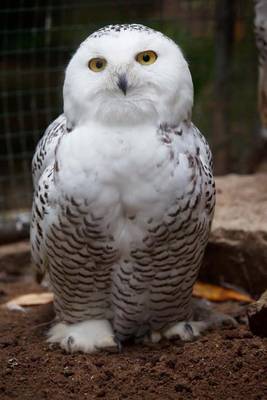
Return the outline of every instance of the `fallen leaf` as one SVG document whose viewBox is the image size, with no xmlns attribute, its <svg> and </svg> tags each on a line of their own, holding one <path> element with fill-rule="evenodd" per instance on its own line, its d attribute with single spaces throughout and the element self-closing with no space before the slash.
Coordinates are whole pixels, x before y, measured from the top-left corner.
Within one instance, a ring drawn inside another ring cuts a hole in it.
<svg viewBox="0 0 267 400">
<path fill-rule="evenodd" d="M 53 294 L 50 292 L 45 292 L 41 293 L 32 293 L 16 297 L 4 304 L 4 307 L 6 307 L 10 309 L 16 309 L 16 307 L 23 306 L 30 306 L 46 304 L 51 303 L 53 300 Z"/>
<path fill-rule="evenodd" d="M 220 302 L 230 300 L 238 301 L 247 302 L 249 303 L 254 301 L 249 295 L 238 292 L 232 289 L 229 289 L 225 288 L 215 285 L 199 282 L 198 282 L 194 285 L 193 290 L 193 295 L 196 297 L 204 298 L 208 300 L 216 302 Z"/>
</svg>

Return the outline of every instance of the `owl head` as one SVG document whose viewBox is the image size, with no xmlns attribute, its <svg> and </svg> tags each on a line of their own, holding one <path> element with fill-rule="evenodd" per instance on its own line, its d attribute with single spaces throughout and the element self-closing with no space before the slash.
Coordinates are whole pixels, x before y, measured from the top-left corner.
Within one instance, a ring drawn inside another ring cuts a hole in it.
<svg viewBox="0 0 267 400">
<path fill-rule="evenodd" d="M 179 47 L 170 39 L 161 33 L 142 25 L 132 24 L 130 25 L 111 25 L 103 28 L 90 35 L 80 46 L 70 61 L 66 70 L 63 94 L 64 98 L 64 111 L 70 126 L 76 126 L 91 120 L 106 124 L 126 124 L 163 123 L 176 124 L 183 120 L 190 118 L 193 101 L 193 88 L 191 75 L 186 61 Z"/>
</svg>

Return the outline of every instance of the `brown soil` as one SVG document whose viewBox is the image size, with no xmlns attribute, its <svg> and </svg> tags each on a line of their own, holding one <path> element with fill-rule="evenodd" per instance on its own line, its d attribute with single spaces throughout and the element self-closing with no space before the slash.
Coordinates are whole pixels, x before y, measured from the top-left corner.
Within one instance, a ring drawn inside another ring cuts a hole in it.
<svg viewBox="0 0 267 400">
<path fill-rule="evenodd" d="M 126 345 L 121 354 L 109 353 L 101 353 L 93 355 L 77 354 L 66 354 L 58 348 L 51 349 L 45 341 L 44 333 L 53 316 L 53 312 L 48 304 L 29 308 L 24 312 L 0 310 L 0 399 L 40 400 L 45 399 L 59 400 L 78 399 L 154 399 L 210 399 L 214 400 L 249 399 L 260 400 L 267 399 L 267 340 L 252 335 L 244 324 L 236 329 L 226 330 L 210 333 L 193 343 L 167 342 L 149 346 L 139 345 Z M 2 302 L 15 295 L 41 290 L 29 281 L 0 284 L 0 298 Z"/>
</svg>

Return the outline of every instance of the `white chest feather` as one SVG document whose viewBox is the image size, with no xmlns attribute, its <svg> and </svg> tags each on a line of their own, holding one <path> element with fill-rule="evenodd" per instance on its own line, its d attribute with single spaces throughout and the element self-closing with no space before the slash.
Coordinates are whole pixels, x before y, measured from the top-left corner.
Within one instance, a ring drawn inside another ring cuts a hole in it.
<svg viewBox="0 0 267 400">
<path fill-rule="evenodd" d="M 106 130 L 96 125 L 79 128 L 63 138 L 58 149 L 58 188 L 68 195 L 73 195 L 87 199 L 89 203 L 97 202 L 98 206 L 105 208 L 120 203 L 127 213 L 131 213 L 141 211 L 162 206 L 177 194 L 179 187 L 179 178 L 180 172 L 170 159 L 169 149 L 158 139 L 155 126 L 142 126 L 132 129 L 126 128 Z M 186 172 L 182 171 L 182 175 Z"/>
<path fill-rule="evenodd" d="M 86 200 L 90 210 L 95 216 L 105 217 L 106 225 L 111 227 L 113 236 L 119 238 L 125 243 L 141 239 L 146 231 L 147 222 L 150 218 L 159 221 L 176 200 L 185 190 L 189 181 L 190 169 L 188 165 L 188 159 L 185 154 L 184 143 L 174 142 L 171 147 L 165 144 L 158 134 L 155 126 L 142 126 L 133 128 L 105 129 L 98 125 L 92 125 L 79 128 L 64 136 L 59 145 L 56 158 L 58 171 L 55 179 L 57 202 L 62 200 L 64 196 L 78 200 Z M 190 142 L 186 146 L 190 148 Z"/>
</svg>

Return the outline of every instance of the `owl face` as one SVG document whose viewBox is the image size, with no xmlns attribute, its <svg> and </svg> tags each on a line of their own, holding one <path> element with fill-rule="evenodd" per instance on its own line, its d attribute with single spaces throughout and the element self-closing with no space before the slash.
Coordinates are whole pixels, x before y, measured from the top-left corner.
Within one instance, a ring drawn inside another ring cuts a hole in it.
<svg viewBox="0 0 267 400">
<path fill-rule="evenodd" d="M 82 43 L 68 65 L 64 85 L 64 111 L 72 126 L 91 120 L 109 124 L 135 124 L 153 121 L 157 124 L 163 122 L 173 124 L 187 118 L 191 111 L 193 96 L 192 79 L 186 62 L 178 46 L 171 40 L 162 34 L 153 30 L 140 25 L 117 25 L 104 28 L 90 36 Z"/>
</svg>

